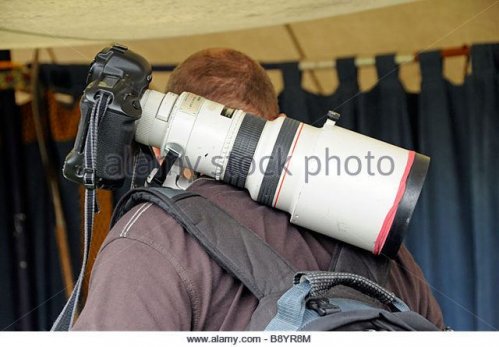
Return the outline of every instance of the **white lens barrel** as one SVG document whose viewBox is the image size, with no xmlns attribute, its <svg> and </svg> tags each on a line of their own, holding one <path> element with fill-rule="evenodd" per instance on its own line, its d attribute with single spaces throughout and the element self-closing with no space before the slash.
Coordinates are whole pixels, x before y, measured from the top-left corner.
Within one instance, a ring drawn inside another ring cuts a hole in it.
<svg viewBox="0 0 499 347">
<path fill-rule="evenodd" d="M 171 93 L 165 94 L 147 90 L 141 101 L 143 115 L 137 123 L 136 140 L 141 143 L 161 148 L 163 154 L 173 144 L 183 149 L 182 165 L 203 174 L 248 190 L 253 200 L 289 212 L 293 223 L 373 252 L 394 256 L 400 246 L 425 178 L 429 158 L 336 126 L 329 119 L 323 128 L 316 128 L 289 118 L 281 117 L 273 121 L 268 121 L 205 99 L 190 93 L 183 93 L 179 96 Z"/>
<path fill-rule="evenodd" d="M 138 143 L 159 147 L 165 136 L 168 124 L 168 119 L 178 95 L 171 93 L 165 94 L 151 90 L 146 90 L 141 100 L 142 113 L 140 122 L 137 122 L 137 125 L 135 137 Z"/>
<path fill-rule="evenodd" d="M 391 211 L 396 204 L 401 182 L 407 178 L 405 175 L 410 155 L 409 151 L 356 133 L 340 127 L 330 125 L 328 120 L 322 129 L 306 126 L 302 128 L 286 172 L 281 175 L 281 181 L 274 197 L 273 206 L 290 212 L 292 223 L 329 235 L 377 254 L 383 249 L 390 226 Z"/>
</svg>

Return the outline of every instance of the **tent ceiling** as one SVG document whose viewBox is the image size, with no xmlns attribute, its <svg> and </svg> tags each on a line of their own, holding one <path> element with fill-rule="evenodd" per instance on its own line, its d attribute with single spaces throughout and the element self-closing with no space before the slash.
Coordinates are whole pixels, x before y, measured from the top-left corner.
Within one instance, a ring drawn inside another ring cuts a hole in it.
<svg viewBox="0 0 499 347">
<path fill-rule="evenodd" d="M 78 1 L 56 0 L 47 1 L 41 0 L 22 0 L 18 1 L 0 0 L 0 49 L 65 46 L 94 43 L 105 41 L 129 40 L 181 36 L 237 30 L 277 25 L 345 14 L 409 2 L 415 0 L 317 0 L 313 1 L 295 0 L 184 0 L 180 1 L 170 0 L 96 0 Z"/>
</svg>

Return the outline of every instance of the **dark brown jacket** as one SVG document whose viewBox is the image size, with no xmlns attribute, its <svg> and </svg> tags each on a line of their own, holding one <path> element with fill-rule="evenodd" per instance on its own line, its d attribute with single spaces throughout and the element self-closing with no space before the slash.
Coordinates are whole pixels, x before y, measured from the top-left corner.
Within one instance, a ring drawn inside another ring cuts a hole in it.
<svg viewBox="0 0 499 347">
<path fill-rule="evenodd" d="M 222 270 L 207 254 L 198 243 L 185 232 L 180 225 L 158 207 L 149 203 L 139 205 L 131 210 L 111 229 L 97 257 L 91 278 L 89 295 L 85 306 L 73 330 L 244 330 L 257 304 L 257 299 L 238 281 Z M 289 215 L 254 202 L 245 191 L 208 179 L 199 179 L 190 186 L 189 190 L 199 194 L 212 201 L 245 226 L 260 236 L 297 269 L 304 270 L 327 270 L 333 255 L 338 246 L 338 242 L 320 234 L 303 230 L 289 223 Z M 429 288 L 422 272 L 406 248 L 402 247 L 397 257 L 392 264 L 387 287 L 418 312 L 440 327 L 444 326 L 441 311 Z"/>
</svg>

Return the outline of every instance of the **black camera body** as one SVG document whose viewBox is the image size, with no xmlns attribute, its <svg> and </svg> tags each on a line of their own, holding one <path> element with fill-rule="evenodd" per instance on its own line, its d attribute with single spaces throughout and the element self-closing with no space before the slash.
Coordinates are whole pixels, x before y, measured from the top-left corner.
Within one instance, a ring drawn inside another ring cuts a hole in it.
<svg viewBox="0 0 499 347">
<path fill-rule="evenodd" d="M 63 169 L 63 173 L 66 178 L 74 182 L 86 185 L 90 189 L 100 188 L 113 189 L 121 187 L 125 179 L 125 170 L 116 169 L 119 165 L 113 170 L 106 169 L 110 160 L 125 164 L 132 151 L 132 144 L 135 133 L 135 123 L 142 113 L 140 101 L 152 78 L 152 69 L 150 64 L 141 56 L 120 45 L 115 45 L 104 49 L 97 54 L 91 65 L 87 79 L 87 84 L 80 102 L 81 117 L 77 135 L 73 149 L 66 157 Z M 97 152 L 94 185 L 90 186 L 84 180 L 85 167 L 84 158 L 85 141 L 88 135 L 91 113 L 99 95 L 106 94 L 111 98 L 104 115 L 99 121 L 99 132 L 97 140 Z"/>
</svg>

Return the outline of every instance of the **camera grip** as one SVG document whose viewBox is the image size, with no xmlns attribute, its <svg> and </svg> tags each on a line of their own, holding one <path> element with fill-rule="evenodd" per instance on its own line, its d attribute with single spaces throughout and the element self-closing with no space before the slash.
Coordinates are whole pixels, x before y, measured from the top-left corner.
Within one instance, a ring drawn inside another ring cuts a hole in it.
<svg viewBox="0 0 499 347">
<path fill-rule="evenodd" d="M 135 119 L 117 112 L 108 111 L 101 120 L 99 124 L 99 132 L 97 142 L 97 163 L 96 170 L 97 184 L 98 188 L 111 189 L 115 189 L 122 186 L 126 177 L 127 167 L 131 160 L 133 154 L 132 147 L 135 131 Z"/>
</svg>

